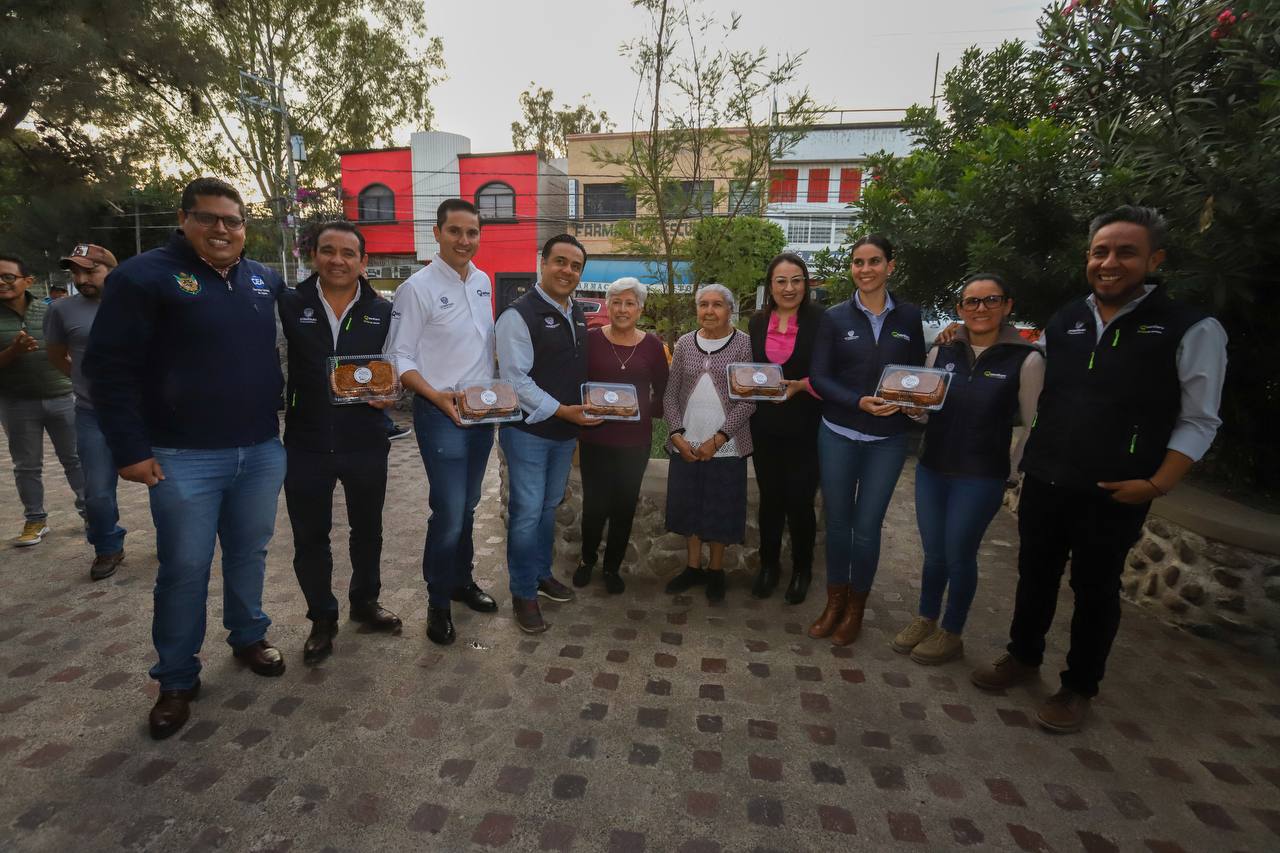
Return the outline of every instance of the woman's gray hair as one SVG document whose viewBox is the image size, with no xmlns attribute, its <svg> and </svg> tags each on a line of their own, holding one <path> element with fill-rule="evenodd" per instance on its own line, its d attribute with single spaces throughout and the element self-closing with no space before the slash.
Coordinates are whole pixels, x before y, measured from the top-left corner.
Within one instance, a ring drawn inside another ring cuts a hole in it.
<svg viewBox="0 0 1280 853">
<path fill-rule="evenodd" d="M 698 288 L 695 294 L 695 305 L 699 302 L 703 294 L 708 292 L 717 293 L 723 296 L 727 302 L 731 312 L 737 309 L 736 298 L 730 289 L 721 284 L 715 283 L 706 284 Z"/>
<path fill-rule="evenodd" d="M 630 292 L 633 293 L 640 307 L 643 308 L 648 290 L 636 277 L 622 277 L 613 282 L 606 290 L 606 303 L 615 296 Z"/>
</svg>

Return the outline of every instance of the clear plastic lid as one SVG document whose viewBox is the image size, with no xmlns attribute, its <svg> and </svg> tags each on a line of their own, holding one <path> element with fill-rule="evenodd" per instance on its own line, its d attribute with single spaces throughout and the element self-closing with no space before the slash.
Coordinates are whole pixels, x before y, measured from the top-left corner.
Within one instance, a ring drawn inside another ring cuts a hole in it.
<svg viewBox="0 0 1280 853">
<path fill-rule="evenodd" d="M 329 389 L 331 402 L 336 405 L 352 404 L 396 400 L 400 398 L 402 389 L 393 360 L 388 356 L 378 355 L 359 355 L 337 356 L 328 358 Z"/>
<path fill-rule="evenodd" d="M 607 420 L 640 421 L 639 398 L 635 386 L 630 384 L 595 382 L 582 383 L 581 389 L 582 401 L 587 415 Z"/>
<path fill-rule="evenodd" d="M 493 378 L 483 378 L 460 382 L 454 386 L 455 401 L 460 421 L 466 425 L 520 421 L 523 416 L 514 386 L 509 381 Z"/>
<path fill-rule="evenodd" d="M 787 398 L 782 369 L 780 365 L 769 363 L 730 363 L 726 368 L 729 396 L 733 400 L 756 402 L 785 402 Z"/>
<path fill-rule="evenodd" d="M 939 368 L 932 368 L 904 365 L 891 364 L 884 367 L 875 396 L 906 408 L 929 411 L 937 411 L 943 407 L 953 374 L 949 371 Z"/>
</svg>

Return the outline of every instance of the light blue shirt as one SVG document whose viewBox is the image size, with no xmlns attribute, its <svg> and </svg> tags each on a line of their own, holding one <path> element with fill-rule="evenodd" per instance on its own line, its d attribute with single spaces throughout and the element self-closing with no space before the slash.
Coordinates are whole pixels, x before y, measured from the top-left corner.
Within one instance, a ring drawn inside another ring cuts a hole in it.
<svg viewBox="0 0 1280 853">
<path fill-rule="evenodd" d="M 860 293 L 855 291 L 854 296 L 854 304 L 868 319 L 872 329 L 874 338 L 877 343 L 885 320 L 888 314 L 893 308 L 895 304 L 890 294 L 886 291 L 884 309 L 880 314 L 876 314 L 865 306 L 860 297 Z M 888 436 L 877 436 L 863 433 L 853 429 L 833 423 L 823 417 L 823 423 L 835 433 L 850 440 L 868 442 L 882 440 Z"/>
<path fill-rule="evenodd" d="M 529 375 L 534 363 L 534 349 L 527 324 L 517 311 L 507 310 L 502 313 L 497 322 L 496 328 L 499 377 L 511 383 L 515 388 L 520 406 L 526 413 L 525 423 L 532 424 L 545 421 L 554 415 L 562 403 L 539 387 Z M 550 298 L 538 282 L 533 289 L 541 298 L 556 309 L 566 320 L 576 343 L 576 330 L 574 326 L 571 298 L 567 307 Z"/>
</svg>

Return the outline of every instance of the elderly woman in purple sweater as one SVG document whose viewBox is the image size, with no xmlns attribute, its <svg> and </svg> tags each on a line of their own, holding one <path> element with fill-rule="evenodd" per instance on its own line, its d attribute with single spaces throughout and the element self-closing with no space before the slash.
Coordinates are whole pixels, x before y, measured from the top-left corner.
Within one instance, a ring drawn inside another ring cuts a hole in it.
<svg viewBox="0 0 1280 853">
<path fill-rule="evenodd" d="M 666 530 L 687 537 L 688 567 L 665 586 L 668 593 L 679 593 L 705 583 L 707 600 L 715 603 L 724 599 L 725 582 L 722 564 L 725 546 L 744 542 L 746 517 L 746 457 L 753 453 L 749 422 L 755 404 L 728 399 L 727 365 L 736 362 L 751 362 L 752 350 L 749 335 L 734 328 L 731 321 L 735 303 L 733 293 L 721 284 L 700 287 L 695 296 L 699 329 L 681 336 L 675 347 L 663 408 L 670 431 L 669 446 L 670 462 L 666 508 Z M 709 543 L 710 559 L 707 570 L 701 568 L 703 541 Z"/>
</svg>

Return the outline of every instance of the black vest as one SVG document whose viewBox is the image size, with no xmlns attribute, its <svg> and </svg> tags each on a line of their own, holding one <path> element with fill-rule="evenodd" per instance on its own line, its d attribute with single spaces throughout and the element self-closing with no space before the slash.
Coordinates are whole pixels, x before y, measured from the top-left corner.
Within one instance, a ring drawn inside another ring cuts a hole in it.
<svg viewBox="0 0 1280 853">
<path fill-rule="evenodd" d="M 959 340 L 938 348 L 933 366 L 950 370 L 953 374 L 944 407 L 929 414 L 921 463 L 944 475 L 1007 479 L 1010 472 L 1010 451 L 1013 424 L 1017 414 L 1021 367 L 1034 348 L 1011 331 L 975 359 L 969 343 Z"/>
<path fill-rule="evenodd" d="M 821 411 L 820 401 L 807 392 L 800 392 L 784 403 L 764 403 L 757 405 L 751 420 L 752 435 L 795 436 L 811 441 L 816 434 Z M 818 325 L 824 312 L 820 306 L 810 302 L 800 308 L 792 320 L 797 326 L 794 350 L 786 362 L 781 365 L 784 378 L 791 380 L 809 377 L 813 345 Z M 749 324 L 753 360 L 764 363 L 770 362 L 766 350 L 770 310 L 756 312 L 751 318 Z"/>
<path fill-rule="evenodd" d="M 1148 478 L 1158 469 L 1165 456 L 1167 444 L 1180 411 L 1181 389 L 1175 355 L 1185 331 L 1207 316 L 1195 308 L 1169 299 L 1161 287 L 1149 295 L 1132 311 L 1113 321 L 1098 341 L 1093 313 L 1084 298 L 1071 303 L 1052 317 L 1045 332 L 1047 350 L 1045 384 L 1021 466 L 1025 472 L 1049 483 L 1092 489 L 1097 482 Z"/>
<path fill-rule="evenodd" d="M 515 310 L 527 324 L 534 353 L 534 362 L 528 376 L 544 391 L 564 405 L 581 405 L 581 384 L 587 381 L 587 330 L 585 316 L 578 304 L 572 302 L 572 316 L 575 329 L 571 329 L 563 314 L 544 299 L 537 290 L 531 290 L 511 304 L 507 310 Z M 555 440 L 572 440 L 578 437 L 579 426 L 554 416 L 533 425 L 522 421 L 509 425 L 540 437 Z"/>
</svg>

